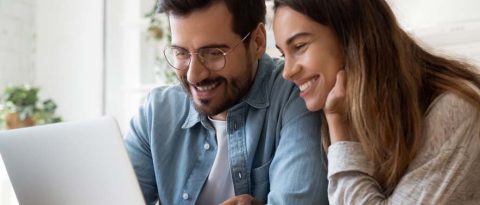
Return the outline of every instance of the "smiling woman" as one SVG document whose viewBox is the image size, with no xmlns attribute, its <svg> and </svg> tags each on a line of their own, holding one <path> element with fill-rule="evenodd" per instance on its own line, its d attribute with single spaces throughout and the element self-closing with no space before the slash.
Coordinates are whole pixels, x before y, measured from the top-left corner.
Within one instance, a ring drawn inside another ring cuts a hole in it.
<svg viewBox="0 0 480 205">
<path fill-rule="evenodd" d="M 278 47 L 285 59 L 285 64 L 283 73 L 283 77 L 288 80 L 293 81 L 299 88 L 301 92 L 300 94 L 304 99 L 308 108 L 315 111 L 323 108 L 328 94 L 335 84 L 335 77 L 339 70 L 343 68 L 344 62 L 340 45 L 337 38 L 333 32 L 329 27 L 319 24 L 302 14 L 297 12 L 293 12 L 287 7 L 281 7 L 277 9 L 274 24 L 275 37 Z M 302 67 L 308 67 L 313 69 L 302 69 Z"/>
<path fill-rule="evenodd" d="M 386 2 L 382 0 L 372 0 L 360 3 L 354 0 L 335 1 L 321 0 L 275 0 L 274 32 L 278 48 L 284 54 L 285 62 L 283 76 L 298 85 L 309 111 L 323 111 L 323 118 L 321 138 L 328 157 L 329 199 L 331 204 L 410 204 L 421 203 L 444 204 L 474 204 L 480 199 L 480 178 L 478 174 L 480 168 L 480 72 L 473 66 L 465 62 L 433 54 L 422 47 L 401 28 Z"/>
</svg>

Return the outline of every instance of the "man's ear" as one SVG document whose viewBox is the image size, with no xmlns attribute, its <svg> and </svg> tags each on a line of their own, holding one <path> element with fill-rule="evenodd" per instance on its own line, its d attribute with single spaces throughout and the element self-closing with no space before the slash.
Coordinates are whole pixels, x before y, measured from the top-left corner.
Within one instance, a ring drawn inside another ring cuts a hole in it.
<svg viewBox="0 0 480 205">
<path fill-rule="evenodd" d="M 266 32 L 264 23 L 259 23 L 256 28 L 252 33 L 251 39 L 252 38 L 251 42 L 252 42 L 250 46 L 251 46 L 251 50 L 254 54 L 257 59 L 259 59 L 262 57 L 266 50 Z"/>
</svg>

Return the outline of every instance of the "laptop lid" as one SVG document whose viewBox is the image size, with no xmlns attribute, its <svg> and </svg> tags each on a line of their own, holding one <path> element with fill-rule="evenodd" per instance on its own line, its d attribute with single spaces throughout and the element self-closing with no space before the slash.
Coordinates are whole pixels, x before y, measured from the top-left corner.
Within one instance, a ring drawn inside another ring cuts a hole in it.
<svg viewBox="0 0 480 205">
<path fill-rule="evenodd" d="M 0 131 L 0 152 L 19 203 L 23 205 L 38 204 L 61 205 L 70 204 L 88 205 L 121 204 L 130 205 L 145 204 L 145 203 L 127 153 L 123 145 L 123 140 L 115 120 L 109 116 L 87 121 L 62 123 L 5 131 Z"/>
</svg>

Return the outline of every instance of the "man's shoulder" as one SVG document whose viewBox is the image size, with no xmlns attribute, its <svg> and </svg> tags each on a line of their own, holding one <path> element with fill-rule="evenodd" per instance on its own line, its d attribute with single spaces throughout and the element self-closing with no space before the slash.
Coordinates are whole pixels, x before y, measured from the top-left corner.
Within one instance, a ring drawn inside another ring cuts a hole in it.
<svg viewBox="0 0 480 205">
<path fill-rule="evenodd" d="M 283 59 L 275 58 L 270 58 L 269 61 L 270 61 L 266 66 L 270 73 L 268 76 L 268 80 L 270 84 L 269 88 L 271 88 L 266 92 L 270 93 L 271 103 L 279 102 L 283 102 L 286 100 L 290 100 L 293 98 L 299 98 L 299 91 L 295 84 L 290 81 L 286 80 L 282 77 L 283 67 L 284 67 L 284 63 Z"/>
<path fill-rule="evenodd" d="M 300 97 L 299 92 L 300 94 L 299 88 L 295 84 L 290 81 L 283 79 L 282 74 L 284 65 L 284 61 L 281 59 L 268 57 L 267 59 L 264 59 L 263 65 L 266 74 L 262 74 L 264 79 L 262 79 L 264 86 L 258 86 L 261 87 L 265 87 L 265 93 L 268 97 L 269 107 L 270 112 L 282 112 L 282 116 L 293 120 L 296 116 L 303 115 L 308 112 L 304 100 Z"/>
</svg>

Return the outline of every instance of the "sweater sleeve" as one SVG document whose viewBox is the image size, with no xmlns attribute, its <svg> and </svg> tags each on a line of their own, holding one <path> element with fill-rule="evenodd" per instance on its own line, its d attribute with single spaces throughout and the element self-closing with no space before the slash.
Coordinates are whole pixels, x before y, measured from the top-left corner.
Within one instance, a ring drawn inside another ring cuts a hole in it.
<svg viewBox="0 0 480 205">
<path fill-rule="evenodd" d="M 480 124 L 478 120 L 479 113 L 475 107 L 452 94 L 444 94 L 433 102 L 425 119 L 424 136 L 424 141 L 416 157 L 410 164 L 406 173 L 401 179 L 390 196 L 384 195 L 379 184 L 372 176 L 374 169 L 373 165 L 366 156 L 360 144 L 356 142 L 339 142 L 330 146 L 328 150 L 328 177 L 329 181 L 328 192 L 330 204 L 450 204 L 468 200 L 471 193 L 480 193 L 480 188 L 476 187 L 474 191 L 467 193 L 458 193 L 454 191 L 461 189 L 469 179 L 472 173 L 480 173 L 479 169 L 480 141 Z"/>
</svg>

